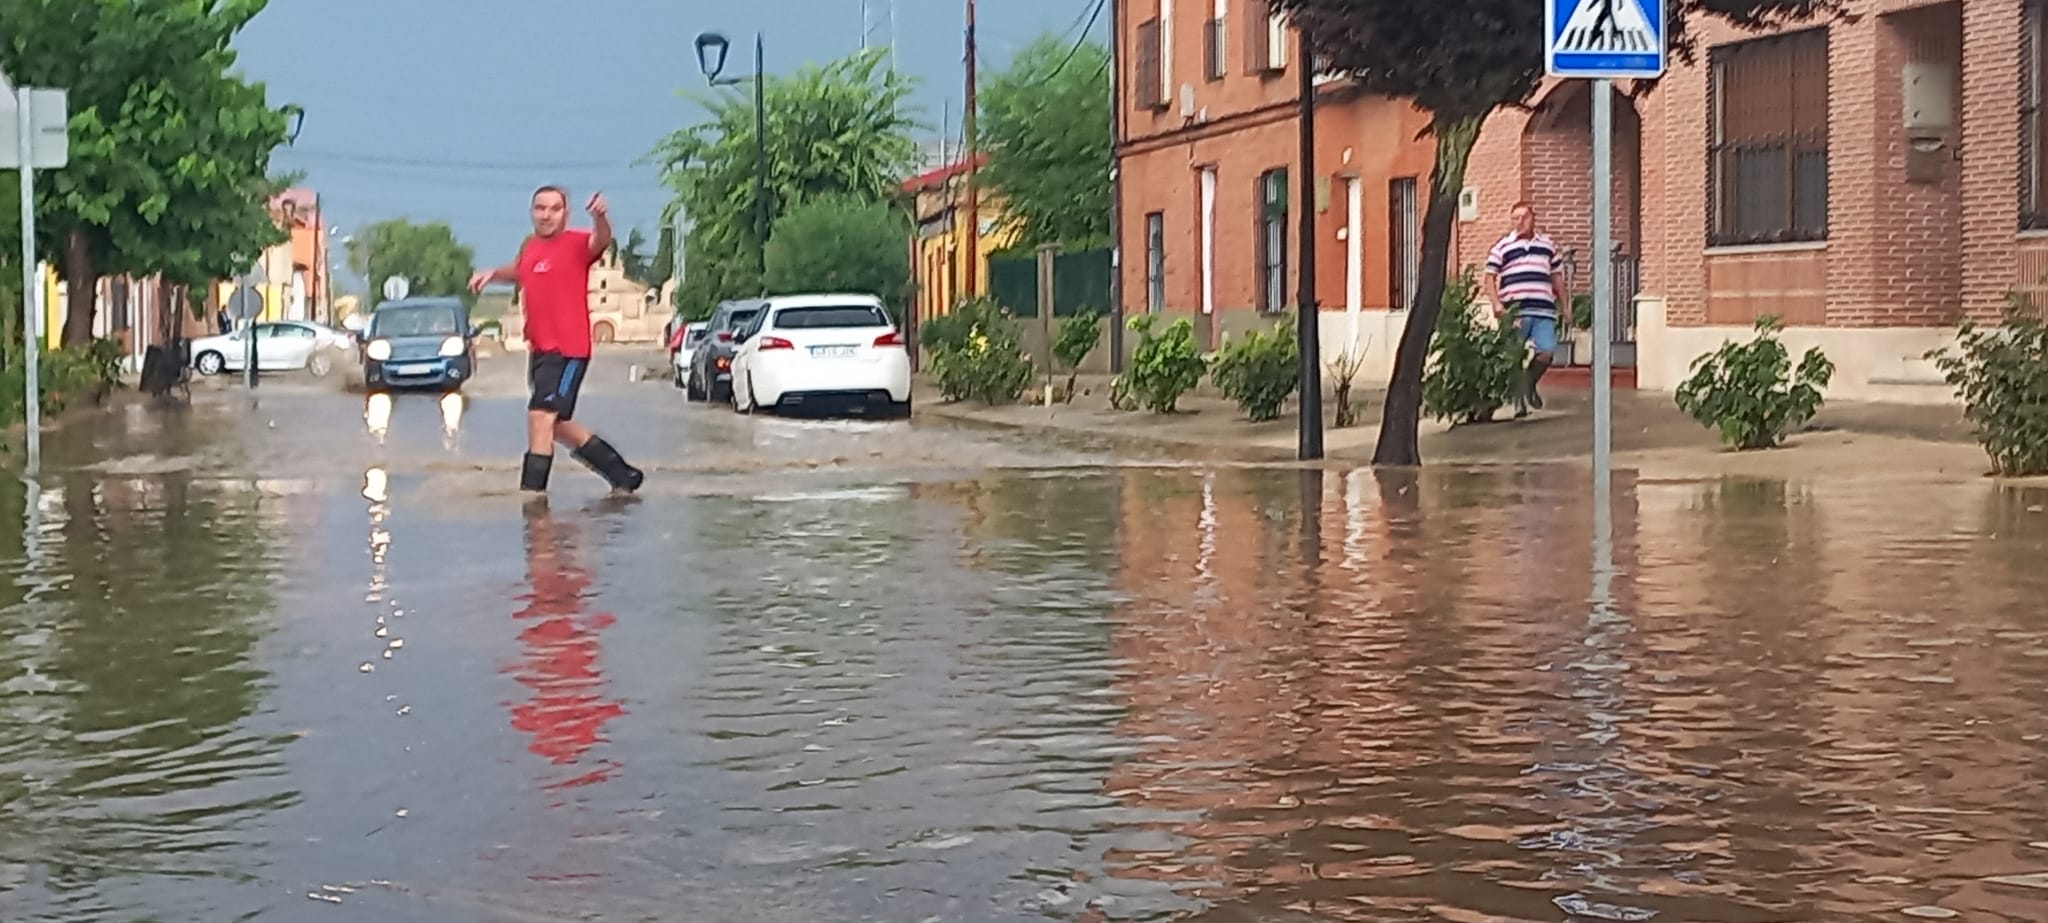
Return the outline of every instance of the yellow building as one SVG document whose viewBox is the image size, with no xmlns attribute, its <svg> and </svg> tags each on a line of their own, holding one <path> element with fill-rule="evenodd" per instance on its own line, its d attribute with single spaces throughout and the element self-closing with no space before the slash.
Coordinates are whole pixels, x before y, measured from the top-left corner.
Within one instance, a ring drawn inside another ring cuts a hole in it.
<svg viewBox="0 0 2048 923">
<path fill-rule="evenodd" d="M 989 256 L 1012 246 L 1017 236 L 1016 226 L 1008 218 L 999 198 L 992 196 L 984 184 L 979 200 L 980 234 L 970 285 L 967 259 L 969 226 L 966 220 L 966 161 L 946 165 L 911 178 L 903 183 L 903 191 L 913 198 L 917 226 L 911 245 L 912 273 L 917 285 L 913 303 L 919 321 L 948 313 L 962 299 L 988 294 L 990 287 Z"/>
</svg>

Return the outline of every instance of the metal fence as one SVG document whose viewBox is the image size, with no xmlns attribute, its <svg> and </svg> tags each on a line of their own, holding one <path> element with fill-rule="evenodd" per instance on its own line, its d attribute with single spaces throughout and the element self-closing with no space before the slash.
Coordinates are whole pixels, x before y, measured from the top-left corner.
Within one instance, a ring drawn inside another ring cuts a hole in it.
<svg viewBox="0 0 2048 923">
<path fill-rule="evenodd" d="M 1108 313 L 1111 272 L 1110 250 L 1105 249 L 1056 254 L 1053 269 L 1053 312 L 1055 317 L 1065 317 L 1091 311 Z M 1037 317 L 1039 304 L 1038 263 L 1035 254 L 990 259 L 989 290 L 992 298 L 1017 317 Z"/>
<path fill-rule="evenodd" d="M 1610 264 L 1613 320 L 1611 343 L 1619 345 L 1634 345 L 1637 319 L 1636 300 L 1641 290 L 1641 258 L 1627 252 L 1617 243 L 1613 250 Z M 1585 264 L 1577 249 L 1567 249 L 1563 255 L 1568 288 L 1574 293 L 1590 295 L 1591 266 Z"/>
</svg>

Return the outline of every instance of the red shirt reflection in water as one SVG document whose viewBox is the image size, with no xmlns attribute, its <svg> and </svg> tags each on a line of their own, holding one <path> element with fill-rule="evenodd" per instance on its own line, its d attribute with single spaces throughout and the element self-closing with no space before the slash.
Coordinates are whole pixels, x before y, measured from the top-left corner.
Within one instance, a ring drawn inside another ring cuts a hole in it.
<svg viewBox="0 0 2048 923">
<path fill-rule="evenodd" d="M 530 593 L 524 597 L 528 604 L 513 617 L 527 626 L 519 634 L 525 653 L 514 677 L 533 692 L 529 699 L 512 706 L 512 727 L 532 736 L 528 749 L 558 766 L 576 765 L 602 737 L 603 725 L 626 711 L 621 703 L 601 697 L 603 679 L 599 663 L 599 632 L 616 622 L 611 613 L 583 614 L 583 594 L 591 582 L 590 574 L 570 560 L 571 543 L 545 510 L 528 510 L 526 544 Z M 618 766 L 606 760 L 588 773 L 547 786 L 552 789 L 591 785 L 615 776 Z"/>
</svg>

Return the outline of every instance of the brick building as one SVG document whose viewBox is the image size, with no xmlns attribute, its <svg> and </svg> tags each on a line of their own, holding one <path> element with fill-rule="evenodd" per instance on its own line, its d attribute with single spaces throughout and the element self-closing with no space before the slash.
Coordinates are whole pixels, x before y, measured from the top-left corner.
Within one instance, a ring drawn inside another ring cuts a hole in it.
<svg viewBox="0 0 2048 923">
<path fill-rule="evenodd" d="M 1189 313 L 1213 345 L 1226 332 L 1266 324 L 1296 303 L 1300 197 L 1298 87 L 1293 34 L 1262 0 L 1113 0 L 1118 6 L 1117 166 L 1123 201 L 1118 235 L 1124 310 Z M 1363 94 L 1346 80 L 1318 78 L 1316 216 L 1319 250 L 1317 287 L 1326 353 L 1339 355 L 1350 342 L 1370 342 L 1365 376 L 1384 375 L 1418 276 L 1421 216 L 1434 147 L 1421 133 L 1428 118 L 1405 101 Z"/>
<path fill-rule="evenodd" d="M 2009 290 L 2042 292 L 2048 261 L 2043 169 L 2041 0 L 1856 0 L 1848 16 L 1756 35 L 1708 24 L 1695 66 L 1675 65 L 1652 93 L 1616 104 L 1616 239 L 1625 273 L 1640 265 L 1640 286 L 1625 276 L 1619 288 L 1639 291 L 1632 308 L 1639 385 L 1667 391 L 1681 381 L 1690 362 L 1769 313 L 1785 319 L 1789 348 L 1822 347 L 1838 365 L 1832 396 L 1917 402 L 1952 400 L 1923 352 L 1949 342 L 1957 318 L 1994 317 Z M 1586 83 L 1546 85 L 1532 112 L 1498 112 L 1485 126 L 1465 191 L 1480 229 L 1462 234 L 1461 262 L 1476 261 L 1515 198 L 1534 199 L 1563 245 L 1585 254 L 1590 233 L 1585 217 L 1590 145 Z"/>
</svg>

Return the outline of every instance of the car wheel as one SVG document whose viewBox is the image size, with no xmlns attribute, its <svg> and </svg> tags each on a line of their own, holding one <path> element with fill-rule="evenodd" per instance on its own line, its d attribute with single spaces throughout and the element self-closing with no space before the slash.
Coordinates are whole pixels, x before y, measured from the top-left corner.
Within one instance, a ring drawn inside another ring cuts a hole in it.
<svg viewBox="0 0 2048 923">
<path fill-rule="evenodd" d="M 333 370 L 333 363 L 331 357 L 326 351 L 322 350 L 314 353 L 308 360 L 306 368 L 308 373 L 317 378 L 326 378 Z"/>
<path fill-rule="evenodd" d="M 224 368 L 224 358 L 219 352 L 207 351 L 198 356 L 195 362 L 195 367 L 201 374 L 210 376 L 220 374 Z"/>
</svg>

